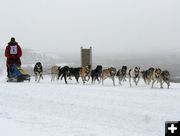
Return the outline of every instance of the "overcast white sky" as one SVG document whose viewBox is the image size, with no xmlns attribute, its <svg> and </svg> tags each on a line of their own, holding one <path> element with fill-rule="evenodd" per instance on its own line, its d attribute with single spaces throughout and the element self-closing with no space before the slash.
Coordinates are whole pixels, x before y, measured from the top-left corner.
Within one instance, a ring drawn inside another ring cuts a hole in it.
<svg viewBox="0 0 180 136">
<path fill-rule="evenodd" d="M 79 53 L 80 47 L 81 46 L 87 47 L 92 46 L 94 51 L 97 53 L 102 53 L 111 52 L 120 53 L 124 52 L 128 53 L 137 52 L 143 53 L 144 52 L 152 52 L 155 50 L 161 50 L 165 48 L 164 50 L 175 50 L 180 48 L 180 0 L 0 0 L 0 45 L 3 49 L 8 41 L 9 42 L 11 36 L 14 36 L 19 43 L 24 48 L 30 48 L 34 50 L 43 51 L 58 52 L 63 54 L 66 53 Z"/>
</svg>

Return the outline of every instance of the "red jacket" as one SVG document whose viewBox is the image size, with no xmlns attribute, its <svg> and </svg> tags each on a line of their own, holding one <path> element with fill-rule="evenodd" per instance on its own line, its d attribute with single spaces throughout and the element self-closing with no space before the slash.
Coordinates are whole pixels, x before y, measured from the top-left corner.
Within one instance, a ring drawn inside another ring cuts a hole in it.
<svg viewBox="0 0 180 136">
<path fill-rule="evenodd" d="M 17 42 L 9 42 L 7 46 L 6 47 L 5 51 L 5 55 L 7 58 L 6 64 L 8 65 L 15 64 L 16 64 L 20 66 L 21 64 L 20 56 L 21 57 L 22 56 L 22 52 L 21 48 L 18 44 Z"/>
</svg>

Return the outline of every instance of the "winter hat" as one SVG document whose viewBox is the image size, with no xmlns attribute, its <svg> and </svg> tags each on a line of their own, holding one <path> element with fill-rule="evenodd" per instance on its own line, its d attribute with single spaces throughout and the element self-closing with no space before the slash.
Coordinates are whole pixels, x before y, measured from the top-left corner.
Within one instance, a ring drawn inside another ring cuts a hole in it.
<svg viewBox="0 0 180 136">
<path fill-rule="evenodd" d="M 15 42 L 15 38 L 13 36 L 10 41 L 13 42 Z"/>
</svg>

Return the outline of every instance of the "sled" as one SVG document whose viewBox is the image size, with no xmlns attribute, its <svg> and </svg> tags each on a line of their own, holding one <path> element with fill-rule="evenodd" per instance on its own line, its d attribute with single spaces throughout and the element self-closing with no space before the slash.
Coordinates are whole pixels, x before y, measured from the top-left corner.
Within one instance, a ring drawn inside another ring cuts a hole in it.
<svg viewBox="0 0 180 136">
<path fill-rule="evenodd" d="M 25 70 L 20 67 L 19 67 L 14 64 L 13 64 L 10 69 L 10 74 L 7 80 L 7 82 L 19 82 L 30 81 L 30 75 L 28 74 L 27 73 Z"/>
</svg>

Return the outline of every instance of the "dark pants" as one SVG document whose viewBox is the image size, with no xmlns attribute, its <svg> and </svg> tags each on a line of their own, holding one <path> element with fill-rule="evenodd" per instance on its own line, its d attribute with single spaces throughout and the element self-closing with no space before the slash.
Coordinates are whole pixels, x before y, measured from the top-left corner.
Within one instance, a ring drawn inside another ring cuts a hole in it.
<svg viewBox="0 0 180 136">
<path fill-rule="evenodd" d="M 7 77 L 10 78 L 11 76 L 11 66 L 9 66 L 11 65 L 7 66 Z"/>
</svg>

